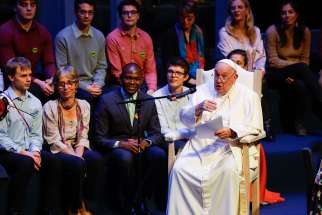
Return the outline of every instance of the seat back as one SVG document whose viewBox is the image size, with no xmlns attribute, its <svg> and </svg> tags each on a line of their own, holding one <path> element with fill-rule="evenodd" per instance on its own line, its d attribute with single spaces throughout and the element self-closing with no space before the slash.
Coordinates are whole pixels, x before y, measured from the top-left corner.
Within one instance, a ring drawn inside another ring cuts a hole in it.
<svg viewBox="0 0 322 215">
<path fill-rule="evenodd" d="M 262 78 L 262 74 L 259 72 L 250 72 L 238 66 L 238 70 L 237 71 L 238 77 L 237 82 L 242 84 L 246 86 L 250 89 L 254 91 L 260 96 L 261 96 Z M 214 82 L 215 72 L 214 74 L 214 69 L 208 70 L 198 69 L 196 78 L 197 86 L 207 82 L 210 81 Z"/>
</svg>

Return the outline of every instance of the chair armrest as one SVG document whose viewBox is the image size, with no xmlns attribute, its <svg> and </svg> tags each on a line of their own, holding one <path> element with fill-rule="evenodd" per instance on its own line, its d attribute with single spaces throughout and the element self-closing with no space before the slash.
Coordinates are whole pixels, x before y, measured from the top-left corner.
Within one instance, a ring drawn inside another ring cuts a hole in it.
<svg viewBox="0 0 322 215">
<path fill-rule="evenodd" d="M 175 146 L 174 142 L 169 142 L 168 145 L 168 175 L 170 175 L 170 173 L 174 164 L 175 160 Z"/>
</svg>

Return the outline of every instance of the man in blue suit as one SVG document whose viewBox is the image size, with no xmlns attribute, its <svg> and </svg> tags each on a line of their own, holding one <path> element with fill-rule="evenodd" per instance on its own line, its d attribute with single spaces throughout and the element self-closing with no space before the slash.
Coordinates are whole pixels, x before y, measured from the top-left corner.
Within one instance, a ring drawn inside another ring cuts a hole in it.
<svg viewBox="0 0 322 215">
<path fill-rule="evenodd" d="M 121 86 L 102 96 L 96 108 L 94 117 L 95 131 L 95 136 L 97 149 L 107 156 L 111 167 L 109 175 L 112 177 L 112 183 L 115 193 L 114 199 L 117 200 L 115 204 L 123 214 L 130 214 L 132 206 L 137 207 L 133 204 L 140 204 L 134 196 L 139 191 L 146 195 L 150 191 L 156 191 L 156 188 L 161 189 L 160 184 L 166 184 L 167 176 L 167 158 L 166 151 L 163 149 L 164 143 L 160 130 L 160 126 L 154 101 L 152 100 L 140 103 L 121 103 L 128 100 L 149 98 L 150 96 L 144 93 L 139 90 L 144 80 L 144 75 L 140 67 L 134 63 L 129 63 L 123 67 L 121 78 Z M 138 176 L 138 169 L 142 171 Z"/>
</svg>

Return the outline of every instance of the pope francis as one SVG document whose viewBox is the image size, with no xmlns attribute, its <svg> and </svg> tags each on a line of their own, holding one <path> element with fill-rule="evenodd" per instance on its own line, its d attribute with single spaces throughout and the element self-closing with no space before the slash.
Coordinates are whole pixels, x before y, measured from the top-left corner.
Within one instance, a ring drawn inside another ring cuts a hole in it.
<svg viewBox="0 0 322 215">
<path fill-rule="evenodd" d="M 189 105 L 182 110 L 180 114 L 180 118 L 185 125 L 191 128 L 195 128 L 195 132 L 187 143 L 178 157 L 174 165 L 170 176 L 168 201 L 167 210 L 168 215 L 238 215 L 239 192 L 242 158 L 240 145 L 243 143 L 247 144 L 255 139 L 261 139 L 264 135 L 262 113 L 259 96 L 246 86 L 237 82 L 238 76 L 237 72 L 240 67 L 230 60 L 225 59 L 217 62 L 214 71 L 214 78 L 197 88 L 197 92 L 193 95 Z M 256 168 L 256 164 L 255 159 L 257 152 L 255 147 L 250 147 L 250 167 L 253 172 Z M 206 130 L 210 128 L 216 128 L 207 137 L 205 135 Z"/>
</svg>

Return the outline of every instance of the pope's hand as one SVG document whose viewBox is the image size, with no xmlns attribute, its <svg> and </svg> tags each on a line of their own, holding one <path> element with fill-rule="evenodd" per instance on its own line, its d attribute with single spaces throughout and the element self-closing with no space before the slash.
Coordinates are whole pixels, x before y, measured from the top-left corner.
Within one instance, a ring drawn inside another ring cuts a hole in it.
<svg viewBox="0 0 322 215">
<path fill-rule="evenodd" d="M 229 138 L 235 138 L 237 136 L 236 131 L 235 133 L 232 129 L 228 128 L 222 128 L 218 130 L 215 133 L 215 135 L 222 139 Z"/>
<path fill-rule="evenodd" d="M 204 100 L 204 101 L 197 105 L 195 110 L 195 114 L 196 116 L 200 116 L 204 110 L 205 111 L 211 112 L 215 110 L 216 110 L 217 105 L 215 101 L 211 100 Z"/>
</svg>

